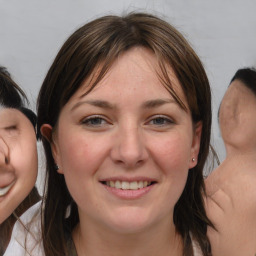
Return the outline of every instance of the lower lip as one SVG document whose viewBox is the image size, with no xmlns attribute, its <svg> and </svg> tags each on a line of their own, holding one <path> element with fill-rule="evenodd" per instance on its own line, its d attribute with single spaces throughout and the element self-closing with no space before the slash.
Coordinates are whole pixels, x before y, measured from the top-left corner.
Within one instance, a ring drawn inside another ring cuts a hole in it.
<svg viewBox="0 0 256 256">
<path fill-rule="evenodd" d="M 138 199 L 142 197 L 146 194 L 152 190 L 155 185 L 156 184 L 153 184 L 147 187 L 135 190 L 127 190 L 119 189 L 111 187 L 108 186 L 103 184 L 103 185 L 107 191 L 122 199 L 130 200 L 133 199 Z"/>
</svg>

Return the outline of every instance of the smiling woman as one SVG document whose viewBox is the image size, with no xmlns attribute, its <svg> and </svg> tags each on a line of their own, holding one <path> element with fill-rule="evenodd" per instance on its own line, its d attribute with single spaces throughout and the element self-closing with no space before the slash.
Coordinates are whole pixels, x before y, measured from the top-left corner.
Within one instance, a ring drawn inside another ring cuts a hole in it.
<svg viewBox="0 0 256 256">
<path fill-rule="evenodd" d="M 74 94 L 61 110 L 57 127 L 53 134 L 50 125 L 43 125 L 41 129 L 43 133 L 50 141 L 52 137 L 52 149 L 54 158 L 59 167 L 58 173 L 64 174 L 68 189 L 77 205 L 81 223 L 87 231 L 85 236 L 92 234 L 96 227 L 112 229 L 122 233 L 130 232 L 139 233 L 157 224 L 168 225 L 166 236 L 172 230 L 175 235 L 175 225 L 170 223 L 175 206 L 185 186 L 189 169 L 194 167 L 196 163 L 190 160 L 197 157 L 200 142 L 201 124 L 199 123 L 193 128 L 190 112 L 185 110 L 179 105 L 162 85 L 156 74 L 157 64 L 156 58 L 152 52 L 142 47 L 134 47 L 122 54 L 113 64 L 107 74 L 89 94 L 85 93 L 89 85 L 85 82 Z M 170 67 L 168 71 L 173 78 L 172 82 L 173 88 L 184 104 L 188 107 L 186 100 L 179 83 Z M 102 107 L 102 104 L 90 104 L 94 102 L 103 102 L 111 108 Z M 171 235 L 170 240 L 175 239 Z M 78 249 L 81 244 L 77 244 Z"/>
<path fill-rule="evenodd" d="M 180 33 L 168 23 L 152 15 L 141 13 L 133 13 L 123 17 L 107 16 L 95 20 L 85 25 L 72 34 L 60 50 L 47 75 L 41 88 L 38 100 L 38 128 L 41 133 L 47 160 L 47 182 L 44 195 L 45 203 L 42 207 L 42 240 L 37 246 L 37 255 L 87 255 L 158 256 L 162 255 L 187 256 L 211 255 L 210 244 L 206 234 L 207 226 L 212 224 L 206 216 L 203 201 L 204 186 L 202 172 L 209 148 L 211 121 L 211 99 L 209 83 L 200 60 Z M 28 243 L 27 249 L 33 256 L 33 249 Z"/>
<path fill-rule="evenodd" d="M 32 205 L 39 200 L 39 196 L 34 186 L 37 174 L 37 160 L 36 137 L 35 129 L 36 117 L 34 113 L 28 109 L 24 108 L 24 101 L 26 101 L 26 97 L 22 90 L 18 87 L 10 77 L 9 73 L 5 69 L 1 67 L 0 72 L 0 255 L 3 255 L 10 239 L 13 226 L 18 217 Z"/>
</svg>

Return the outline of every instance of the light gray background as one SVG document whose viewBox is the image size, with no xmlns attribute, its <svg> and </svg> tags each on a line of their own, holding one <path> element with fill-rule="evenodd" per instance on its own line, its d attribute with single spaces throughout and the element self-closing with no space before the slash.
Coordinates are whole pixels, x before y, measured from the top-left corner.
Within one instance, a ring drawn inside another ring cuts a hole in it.
<svg viewBox="0 0 256 256">
<path fill-rule="evenodd" d="M 231 78 L 237 69 L 242 67 L 256 65 L 256 0 L 145 0 L 90 0 L 0 0 L 0 65 L 6 66 L 15 80 L 26 92 L 31 102 L 31 107 L 35 109 L 36 97 L 44 77 L 54 57 L 66 38 L 76 29 L 91 19 L 107 14 L 120 14 L 132 11 L 146 11 L 163 17 L 178 28 L 190 42 L 204 63 L 212 88 L 213 102 L 213 128 L 212 143 L 219 154 L 221 161 L 225 156 L 225 152 L 218 127 L 217 118 L 217 109 Z"/>
</svg>

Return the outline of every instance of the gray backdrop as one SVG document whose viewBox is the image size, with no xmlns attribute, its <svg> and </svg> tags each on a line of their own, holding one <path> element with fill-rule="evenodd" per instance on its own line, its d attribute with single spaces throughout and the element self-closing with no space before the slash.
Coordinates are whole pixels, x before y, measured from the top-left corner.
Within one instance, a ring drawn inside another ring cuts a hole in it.
<svg viewBox="0 0 256 256">
<path fill-rule="evenodd" d="M 237 69 L 242 67 L 256 65 L 256 0 L 150 0 L 96 0 L 90 1 L 84 0 L 0 0 L 0 65 L 6 66 L 15 80 L 26 92 L 31 102 L 31 106 L 35 109 L 35 103 L 38 91 L 45 75 L 54 57 L 66 38 L 76 29 L 89 20 L 105 14 L 118 14 L 135 10 L 150 12 L 164 17 L 184 34 L 196 51 L 204 64 L 212 87 L 213 103 L 213 128 L 212 143 L 219 154 L 221 161 L 225 156 L 225 152 L 218 127 L 217 118 L 217 109 L 231 78 Z"/>
</svg>

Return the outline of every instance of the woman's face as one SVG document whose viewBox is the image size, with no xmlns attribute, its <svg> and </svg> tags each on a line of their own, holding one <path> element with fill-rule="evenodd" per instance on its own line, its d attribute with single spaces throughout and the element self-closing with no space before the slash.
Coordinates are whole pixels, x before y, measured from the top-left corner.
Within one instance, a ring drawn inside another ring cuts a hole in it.
<svg viewBox="0 0 256 256">
<path fill-rule="evenodd" d="M 79 209 L 80 222 L 88 226 L 106 228 L 120 232 L 133 232 L 142 230 L 156 224 L 167 226 L 173 225 L 172 220 L 174 207 L 182 192 L 186 182 L 189 169 L 195 166 L 197 155 L 199 149 L 201 128 L 199 124 L 194 131 L 190 113 L 181 108 L 160 82 L 156 73 L 157 63 L 155 56 L 149 51 L 143 48 L 133 48 L 118 58 L 107 74 L 89 94 L 85 96 L 88 86 L 86 82 L 71 98 L 63 108 L 60 114 L 57 127 L 53 135 L 52 149 L 55 160 L 59 167 L 59 172 L 63 174 L 68 188 Z M 172 70 L 168 70 L 174 89 L 186 105 L 186 101 L 180 85 Z M 49 138 L 52 129 L 49 125 L 44 125 L 40 131 Z"/>
<path fill-rule="evenodd" d="M 0 224 L 12 214 L 12 213 L 26 197 L 29 194 L 35 183 L 37 174 L 37 154 L 36 137 L 34 129 L 31 123 L 26 116 L 16 109 L 6 108 L 0 108 Z"/>
</svg>

